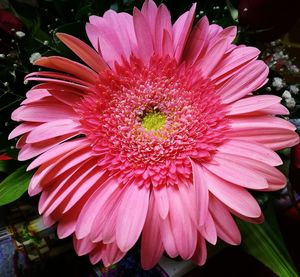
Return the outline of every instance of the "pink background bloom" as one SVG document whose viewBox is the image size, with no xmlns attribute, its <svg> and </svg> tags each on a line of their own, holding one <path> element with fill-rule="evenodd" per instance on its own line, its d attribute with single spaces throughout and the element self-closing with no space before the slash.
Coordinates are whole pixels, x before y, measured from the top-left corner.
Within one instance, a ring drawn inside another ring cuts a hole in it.
<svg viewBox="0 0 300 277">
<path fill-rule="evenodd" d="M 34 158 L 27 170 L 38 168 L 30 183 L 29 195 L 41 194 L 39 210 L 48 226 L 58 222 L 58 235 L 62 238 L 73 234 L 75 251 L 80 255 L 89 254 L 92 264 L 102 260 L 105 266 L 119 261 L 141 236 L 141 256 L 143 268 L 148 269 L 157 263 L 164 251 L 171 257 L 180 256 L 184 259 L 192 259 L 201 266 L 206 260 L 206 241 L 215 244 L 218 237 L 229 244 L 240 244 L 241 237 L 232 215 L 258 224 L 263 218 L 259 205 L 247 189 L 263 191 L 271 191 L 283 188 L 286 183 L 285 177 L 275 166 L 281 165 L 281 159 L 274 151 L 294 145 L 300 141 L 293 125 L 275 115 L 288 114 L 288 110 L 280 104 L 280 97 L 268 95 L 253 96 L 252 92 L 263 86 L 267 82 L 268 67 L 257 59 L 259 52 L 256 48 L 231 44 L 236 35 L 236 27 L 222 28 L 218 25 L 210 24 L 205 16 L 192 28 L 195 12 L 195 4 L 172 25 L 170 13 L 164 5 L 156 6 L 152 0 L 145 2 L 141 11 L 135 8 L 132 15 L 107 11 L 103 17 L 92 16 L 86 26 L 87 34 L 94 49 L 74 37 L 64 34 L 56 35 L 86 63 L 86 66 L 62 57 L 47 57 L 39 59 L 35 64 L 59 71 L 42 71 L 29 74 L 25 79 L 42 82 L 30 90 L 22 104 L 12 115 L 13 120 L 23 122 L 10 134 L 10 138 L 21 136 L 17 144 L 20 161 Z"/>
<path fill-rule="evenodd" d="M 21 21 L 13 14 L 12 13 L 2 9 L 0 8 L 0 39 L 1 37 L 0 44 L 0 49 L 1 53 L 5 53 L 9 51 L 10 49 L 11 41 L 15 36 L 15 32 L 23 30 L 23 25 Z"/>
<path fill-rule="evenodd" d="M 1 153 L 0 156 L 0 160 L 11 160 L 11 157 L 4 153 Z"/>
</svg>

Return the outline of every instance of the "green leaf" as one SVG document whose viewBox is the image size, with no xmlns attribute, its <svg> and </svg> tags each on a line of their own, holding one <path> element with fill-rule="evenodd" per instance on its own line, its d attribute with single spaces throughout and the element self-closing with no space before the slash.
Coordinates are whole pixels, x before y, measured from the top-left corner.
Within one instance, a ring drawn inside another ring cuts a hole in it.
<svg viewBox="0 0 300 277">
<path fill-rule="evenodd" d="M 8 168 L 8 163 L 9 162 L 5 161 L 0 160 L 0 172 L 6 172 Z"/>
<path fill-rule="evenodd" d="M 21 197 L 26 190 L 27 190 L 29 183 L 30 180 L 32 176 L 32 173 L 25 170 L 26 166 L 22 166 L 15 171 L 0 183 L 0 206 L 7 204 L 16 200 Z"/>
<path fill-rule="evenodd" d="M 296 271 L 295 267 L 287 249 L 284 242 L 278 226 L 273 207 L 271 207 L 271 210 L 267 211 L 266 221 L 262 224 L 253 224 L 245 222 L 239 220 L 238 223 L 240 229 L 242 233 L 243 238 L 241 246 L 243 250 L 254 257 L 265 265 L 269 268 L 275 273 L 279 276 L 284 276 L 295 277 L 299 276 Z"/>
</svg>

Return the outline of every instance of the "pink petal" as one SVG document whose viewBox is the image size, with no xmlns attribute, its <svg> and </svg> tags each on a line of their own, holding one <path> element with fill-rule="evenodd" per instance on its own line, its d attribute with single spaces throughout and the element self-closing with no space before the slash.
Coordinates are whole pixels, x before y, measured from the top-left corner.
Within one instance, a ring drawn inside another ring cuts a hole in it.
<svg viewBox="0 0 300 277">
<path fill-rule="evenodd" d="M 42 196 L 40 199 L 39 208 L 39 213 L 43 213 L 47 216 L 51 214 L 59 205 L 60 207 L 60 211 L 63 212 L 64 207 L 69 200 L 65 201 L 66 198 L 69 198 L 73 190 L 82 182 L 89 178 L 90 172 L 95 169 L 95 164 L 93 167 L 92 165 L 95 161 L 90 162 L 88 161 L 79 165 L 78 167 L 74 168 L 74 173 L 69 173 L 66 177 L 66 174 L 63 174 L 64 179 L 59 177 L 55 182 L 53 182 L 51 188 L 43 191 Z"/>
<path fill-rule="evenodd" d="M 256 60 L 256 61 L 251 62 L 245 67 L 237 74 L 232 77 L 223 85 L 216 90 L 222 99 L 222 103 L 227 104 L 235 101 L 245 96 L 261 87 L 265 82 L 267 78 L 269 70 L 265 63 L 261 61 Z"/>
<path fill-rule="evenodd" d="M 173 43 L 175 51 L 175 60 L 180 61 L 183 51 L 189 36 L 190 32 L 191 31 L 195 13 L 196 7 L 196 3 L 194 3 L 189 11 L 181 15 L 176 21 L 173 26 Z"/>
<path fill-rule="evenodd" d="M 217 240 L 217 235 L 216 226 L 210 212 L 208 212 L 207 215 L 204 225 L 199 228 L 199 231 L 204 238 L 209 242 L 214 245 L 216 244 Z"/>
<path fill-rule="evenodd" d="M 30 159 L 35 157 L 53 148 L 57 145 L 67 140 L 68 140 L 77 135 L 77 131 L 76 133 L 73 133 L 46 140 L 37 143 L 29 144 L 28 143 L 23 146 L 18 155 L 18 160 L 22 161 Z M 27 139 L 26 137 L 25 140 Z"/>
<path fill-rule="evenodd" d="M 169 212 L 169 200 L 167 192 L 167 189 L 164 187 L 160 188 L 157 188 L 159 189 L 154 188 L 153 192 L 155 199 L 155 203 L 158 210 L 159 214 L 162 219 L 165 219 L 167 216 Z"/>
<path fill-rule="evenodd" d="M 75 231 L 76 224 L 78 216 L 82 208 L 84 202 L 83 201 L 79 201 L 76 206 L 66 214 L 61 217 L 58 224 L 57 228 L 57 232 L 58 236 L 60 239 L 65 238 L 70 235 Z M 84 201 L 87 201 L 89 199 L 84 199 Z"/>
<path fill-rule="evenodd" d="M 87 160 L 91 158 L 91 154 L 88 149 L 83 149 L 79 151 L 76 149 L 67 153 L 67 154 L 60 157 L 54 161 L 50 161 L 39 168 L 34 175 L 31 180 L 28 191 L 30 196 L 34 194 L 32 193 L 36 193 L 35 188 L 46 186 L 51 183 L 54 178 L 65 172 L 74 166 L 78 165 Z"/>
<path fill-rule="evenodd" d="M 105 267 L 107 267 L 118 262 L 119 261 L 125 256 L 126 252 L 122 252 L 118 247 L 116 243 L 109 243 L 111 244 L 107 244 L 105 250 L 105 254 L 103 257 L 103 263 Z"/>
<path fill-rule="evenodd" d="M 59 136 L 77 133 L 78 134 L 79 134 L 80 128 L 80 124 L 70 119 L 62 119 L 60 120 L 56 120 L 42 124 L 34 129 L 29 133 L 27 138 L 26 141 L 28 143 L 32 143 L 41 142 L 45 140 L 51 139 Z"/>
<path fill-rule="evenodd" d="M 80 169 L 82 165 L 80 165 L 82 164 L 78 165 L 74 168 L 72 168 L 72 172 L 66 172 L 60 176 L 51 181 L 51 186 L 49 187 L 43 187 L 42 193 L 39 200 L 38 206 L 38 210 L 41 215 L 53 201 L 61 189 L 62 188 L 70 181 L 68 180 L 72 180 L 73 176 L 79 177 L 78 176 L 78 169 Z M 38 183 L 37 187 L 41 187 Z M 37 173 L 39 173 L 38 170 Z"/>
<path fill-rule="evenodd" d="M 120 188 L 115 190 L 103 205 L 100 213 L 95 217 L 93 225 L 91 229 L 90 235 L 89 235 L 93 242 L 98 242 L 102 241 L 106 244 L 115 241 L 116 225 L 117 217 L 120 206 L 121 200 L 124 193 L 124 189 Z"/>
<path fill-rule="evenodd" d="M 252 47 L 248 47 L 241 45 L 234 47 L 231 52 L 230 52 L 226 55 L 224 55 L 223 59 L 213 72 L 211 78 L 218 84 L 222 83 L 228 79 L 236 74 L 237 74 L 252 61 L 256 59 L 260 52 L 257 48 Z"/>
<path fill-rule="evenodd" d="M 84 82 L 77 78 L 69 77 L 65 74 L 61 74 L 50 72 L 42 71 L 40 72 L 34 72 L 29 74 L 25 77 L 25 81 L 34 81 L 43 82 L 46 84 L 50 84 L 59 85 L 63 87 L 66 87 L 70 89 L 74 89 L 81 90 L 84 92 L 91 91 L 92 85 L 92 84 Z M 43 75 L 47 77 L 39 77 Z M 34 77 L 35 74 L 37 77 Z"/>
<path fill-rule="evenodd" d="M 207 52 L 203 58 L 198 64 L 197 62 L 197 67 L 204 77 L 210 77 L 211 73 L 220 62 L 223 58 L 224 54 L 228 47 L 229 43 L 227 39 L 224 39 L 217 41 Z"/>
<path fill-rule="evenodd" d="M 223 30 L 224 29 L 220 26 L 216 24 L 211 24 L 210 26 L 209 24 L 209 29 L 208 36 L 207 40 L 210 41 L 217 37 L 217 35 L 221 33 Z"/>
<path fill-rule="evenodd" d="M 84 147 L 85 147 L 87 141 L 84 139 L 73 139 L 75 140 L 68 141 L 61 144 L 57 145 L 53 148 L 45 152 L 35 159 L 27 168 L 27 170 L 31 170 L 36 167 L 48 162 L 52 159 L 59 157 L 64 154 L 69 152 L 70 151 L 75 149 L 79 150 Z"/>
<path fill-rule="evenodd" d="M 70 106 L 74 106 L 74 104 L 81 100 L 85 92 L 80 90 L 72 89 L 70 87 L 63 85 L 59 85 L 51 83 L 44 83 L 36 86 L 29 91 L 26 95 L 27 96 L 29 101 L 26 101 L 26 104 L 32 103 L 38 100 L 45 100 L 49 99 L 48 96 L 52 96 L 56 99 L 65 104 Z M 21 102 L 25 104 L 25 101 Z"/>
<path fill-rule="evenodd" d="M 231 137 L 235 139 L 244 140 L 254 142 L 252 141 L 262 144 L 266 147 L 274 150 L 278 150 L 293 146 L 300 142 L 299 135 L 293 131 L 285 129 L 281 129 L 277 126 L 273 128 L 247 130 L 247 132 L 235 132 L 230 134 Z"/>
<path fill-rule="evenodd" d="M 93 188 L 102 183 L 106 178 L 105 171 L 100 168 L 96 168 L 94 171 L 89 174 L 86 178 L 82 180 L 78 186 L 75 186 L 75 182 L 71 185 L 69 186 L 67 191 L 64 193 L 69 194 L 67 201 L 68 202 L 65 206 L 63 210 L 63 214 L 67 212 L 79 201 Z M 93 169 L 96 162 L 95 160 L 91 160 L 88 164 L 88 168 Z M 62 197 L 62 195 L 59 196 Z"/>
<path fill-rule="evenodd" d="M 230 211 L 231 213 L 244 221 L 246 221 L 253 224 L 259 224 L 263 223 L 265 218 L 264 219 L 264 215 L 262 212 L 261 215 L 259 217 L 255 218 L 245 216 L 232 209 L 228 207 L 227 207 Z"/>
<path fill-rule="evenodd" d="M 216 198 L 213 195 L 210 199 L 210 205 L 209 207 L 215 223 L 217 232 L 219 237 L 226 242 L 233 245 L 237 245 L 240 244 L 241 240 L 241 235 L 237 226 L 235 222 L 229 212 L 226 206 Z"/>
<path fill-rule="evenodd" d="M 128 59 L 132 53 L 134 48 L 136 47 L 136 37 L 131 33 L 129 32 L 133 32 L 133 21 L 132 16 L 131 16 L 126 13 L 116 13 L 116 12 L 112 10 L 108 10 L 108 11 L 104 13 L 103 18 L 108 24 L 110 29 L 110 32 L 114 32 L 121 44 L 123 55 Z"/>
<path fill-rule="evenodd" d="M 89 257 L 90 261 L 93 265 L 97 263 L 103 258 L 105 247 L 103 244 L 100 243 L 90 252 Z"/>
<path fill-rule="evenodd" d="M 183 57 L 184 60 L 193 65 L 198 58 L 200 56 L 205 44 L 207 42 L 206 38 L 208 33 L 209 24 L 208 20 L 206 16 L 203 16 L 198 22 L 193 29 L 184 50 Z"/>
<path fill-rule="evenodd" d="M 170 257 L 173 258 L 177 256 L 178 256 L 178 252 L 175 240 L 177 239 L 174 232 L 170 222 L 170 215 L 168 215 L 165 219 L 161 221 L 160 230 L 161 237 L 163 244 L 165 250 Z"/>
<path fill-rule="evenodd" d="M 194 225 L 197 226 L 199 225 L 199 212 L 200 210 L 198 205 L 197 207 L 197 202 L 196 189 L 195 185 L 191 184 L 187 184 L 183 183 L 178 186 L 179 192 L 180 192 L 180 196 L 183 206 L 186 207 L 186 208 L 188 212 L 187 216 L 189 215 Z"/>
<path fill-rule="evenodd" d="M 21 106 L 22 105 L 33 103 L 39 100 L 45 99 L 49 99 L 47 97 L 51 96 L 51 95 L 46 89 L 38 88 L 33 87 L 33 88 L 26 93 L 26 97 L 28 97 L 23 101 L 21 102 Z"/>
<path fill-rule="evenodd" d="M 50 171 L 48 175 L 46 175 L 46 179 L 49 179 L 54 178 L 65 172 L 75 166 L 89 160 L 95 163 L 96 164 L 91 151 L 89 147 L 87 148 L 83 148 L 83 149 L 79 151 L 76 149 L 73 151 L 68 153 L 58 160 L 57 163 L 55 162 L 51 165 L 54 165 L 53 170 Z"/>
<path fill-rule="evenodd" d="M 146 0 L 143 5 L 141 11 L 141 12 L 144 16 L 150 28 L 151 33 L 152 37 L 155 37 L 155 25 L 158 9 L 154 1 L 150 0 Z"/>
<path fill-rule="evenodd" d="M 128 41 L 130 45 L 131 52 L 133 52 L 136 50 L 137 46 L 137 40 L 135 34 L 133 21 L 133 17 L 127 13 L 123 12 L 118 14 L 118 21 L 124 31 L 124 37 L 127 37 Z M 120 32 L 120 29 L 118 29 L 118 32 Z M 121 41 L 123 41 L 122 38 Z"/>
<path fill-rule="evenodd" d="M 89 89 L 87 88 L 92 87 L 94 82 L 92 83 L 89 82 L 68 74 L 59 72 L 49 71 L 36 71 L 38 72 L 33 72 L 26 75 L 25 77 L 25 81 L 34 80 L 40 80 L 38 79 L 45 81 L 49 80 L 50 81 L 59 82 L 67 84 L 70 86 L 78 85 L 80 87 L 84 89 Z M 42 77 L 46 77 L 47 78 L 42 78 Z"/>
<path fill-rule="evenodd" d="M 224 38 L 229 39 L 230 43 L 232 43 L 236 37 L 237 33 L 237 27 L 235 26 L 230 26 L 226 28 L 221 31 L 218 35 L 219 37 L 223 37 Z"/>
<path fill-rule="evenodd" d="M 133 13 L 133 20 L 137 41 L 138 56 L 143 60 L 146 65 L 149 61 L 151 56 L 152 55 L 154 50 L 153 45 L 153 40 L 151 34 L 150 28 L 147 21 L 145 17 L 138 9 L 134 8 Z"/>
<path fill-rule="evenodd" d="M 149 206 L 147 215 L 144 228 L 143 229 L 141 245 L 141 263 L 144 270 L 150 269 L 157 264 L 162 255 L 164 250 L 161 238 L 159 229 L 160 221 L 159 214 L 156 207 L 155 203 L 156 201 L 153 193 L 151 193 L 149 202 Z"/>
<path fill-rule="evenodd" d="M 91 252 L 96 246 L 97 245 L 93 243 L 88 239 L 90 238 L 86 237 L 80 240 L 75 237 L 77 236 L 73 236 L 73 245 L 77 254 L 78 255 L 80 256 L 85 255 Z"/>
<path fill-rule="evenodd" d="M 126 56 L 121 43 L 118 36 L 115 31 L 111 30 L 109 25 L 107 21 L 101 18 L 100 17 L 96 25 L 88 23 L 86 25 L 86 30 L 87 34 L 95 49 L 98 44 L 99 48 L 99 53 L 102 53 L 103 58 L 110 67 L 113 68 L 115 62 L 122 63 L 122 56 Z"/>
<path fill-rule="evenodd" d="M 75 189 L 70 193 L 71 197 L 68 198 L 68 204 L 64 207 L 63 212 L 64 213 L 65 213 L 70 209 L 81 199 L 90 191 L 98 185 L 102 183 L 107 177 L 106 171 L 98 167 L 97 166 L 93 172 L 92 172 L 80 183 L 79 187 Z M 89 163 L 89 169 L 93 169 L 96 164 L 95 160 L 91 160 Z M 69 187 L 70 190 L 73 185 Z"/>
<path fill-rule="evenodd" d="M 203 163 L 203 167 L 204 167 L 215 175 L 227 181 L 242 187 L 250 188 L 255 189 L 263 189 L 268 187 L 268 183 L 264 177 L 247 167 L 239 163 L 239 159 L 231 160 L 229 154 L 221 153 L 217 153 L 214 157 L 214 163 Z"/>
<path fill-rule="evenodd" d="M 38 98 L 36 99 L 42 98 L 47 96 L 51 96 L 50 95 L 47 91 L 47 90 L 44 89 L 44 85 L 42 84 L 38 84 L 34 86 L 26 93 L 26 97 L 29 98 Z"/>
<path fill-rule="evenodd" d="M 186 216 L 187 208 L 183 205 L 180 194 L 179 190 L 171 186 L 167 188 L 170 201 L 170 221 L 172 230 L 175 238 L 176 238 L 175 243 L 179 254 L 183 259 L 187 259 L 191 258 L 195 250 L 197 241 L 197 228 L 188 216 Z"/>
<path fill-rule="evenodd" d="M 53 56 L 49 57 L 43 57 L 37 60 L 34 64 L 40 66 L 46 67 L 67 73 L 68 73 L 77 77 L 78 78 L 88 82 L 93 83 L 98 79 L 98 75 L 94 71 L 87 67 L 81 64 L 65 58 L 63 57 L 56 56 Z"/>
<path fill-rule="evenodd" d="M 197 264 L 201 266 L 205 263 L 207 256 L 206 242 L 205 241 L 201 234 L 198 231 L 197 246 L 195 252 L 192 258 L 193 261 Z"/>
<path fill-rule="evenodd" d="M 93 225 L 94 220 L 99 212 L 101 212 L 101 208 L 110 196 L 118 187 L 118 183 L 114 178 L 110 178 L 97 189 L 86 203 L 81 211 L 79 216 L 77 222 L 75 233 L 77 239 L 81 239 L 87 236 L 90 232 Z"/>
<path fill-rule="evenodd" d="M 51 86 L 50 85 L 48 90 L 51 95 L 59 101 L 67 105 L 74 107 L 78 102 L 82 100 L 82 93 L 79 93 L 81 92 L 75 90 L 71 90 L 70 88 L 59 85 L 59 86 L 56 87 L 54 84 Z"/>
<path fill-rule="evenodd" d="M 161 4 L 158 9 L 155 25 L 155 32 L 154 45 L 155 53 L 160 54 L 158 55 L 163 55 L 164 51 L 163 45 L 164 47 L 163 40 L 164 36 L 169 36 L 172 40 L 172 29 L 171 16 L 169 11 L 166 7 L 165 5 Z"/>
<path fill-rule="evenodd" d="M 224 29 L 217 25 L 212 24 L 212 25 L 209 26 L 209 32 L 207 38 L 207 42 L 205 46 L 205 51 L 206 52 L 202 53 L 201 58 L 205 57 L 205 56 L 210 50 L 214 45 L 221 41 L 227 40 L 228 46 L 226 53 L 227 52 L 233 51 L 231 50 L 237 47 L 237 46 L 231 44 L 234 39 L 235 39 L 237 31 L 236 26 L 231 26 Z M 213 32 L 217 32 L 213 34 L 212 35 L 212 29 L 216 29 Z M 224 57 L 226 57 L 225 54 Z"/>
<path fill-rule="evenodd" d="M 56 33 L 56 36 L 66 45 L 77 55 L 88 65 L 94 70 L 97 72 L 100 72 L 105 69 L 108 68 L 106 64 L 100 55 L 90 47 L 82 41 L 70 35 L 62 33 Z"/>
<path fill-rule="evenodd" d="M 220 153 L 236 154 L 239 156 L 248 157 L 254 160 L 260 161 L 268 164 L 272 166 L 277 166 L 282 164 L 282 160 L 281 159 L 277 153 L 262 145 L 254 142 L 247 142 L 247 141 L 231 139 L 227 141 L 220 146 L 218 147 L 218 151 L 222 152 Z"/>
<path fill-rule="evenodd" d="M 26 134 L 25 134 L 19 138 L 16 144 L 16 149 L 20 149 L 24 147 L 25 145 L 26 147 L 26 141 L 28 134 L 27 132 Z"/>
<path fill-rule="evenodd" d="M 275 115 L 289 115 L 289 111 L 286 107 L 279 103 L 273 105 L 260 110 L 261 113 Z"/>
<path fill-rule="evenodd" d="M 232 103 L 227 107 L 228 111 L 226 114 L 227 116 L 230 115 L 236 115 L 254 112 L 258 110 L 260 110 L 278 103 L 280 103 L 281 99 L 280 97 L 272 95 L 257 95 L 259 96 L 254 96 L 246 98 L 241 99 Z"/>
<path fill-rule="evenodd" d="M 288 130 L 295 131 L 296 127 L 292 124 L 286 120 L 277 117 L 271 116 L 258 116 L 246 117 L 247 116 L 243 117 L 232 118 L 229 123 L 231 128 L 233 132 L 240 132 L 242 133 L 252 129 L 259 130 L 262 132 L 267 129 L 284 129 Z"/>
<path fill-rule="evenodd" d="M 42 221 L 43 219 L 43 223 L 46 227 L 50 227 L 55 224 L 57 220 L 53 218 L 50 216 L 44 216 L 43 214 Z"/>
<path fill-rule="evenodd" d="M 31 131 L 32 130 L 38 126 L 39 126 L 39 123 L 26 122 L 19 125 L 11 132 L 8 138 L 8 139 L 12 139 L 19 136 Z"/>
<path fill-rule="evenodd" d="M 196 162 L 195 163 L 192 159 L 191 163 L 193 171 L 193 183 L 195 187 L 196 196 L 196 200 L 197 204 L 196 205 L 197 209 L 199 212 L 198 221 L 199 225 L 203 225 L 205 223 L 207 215 L 208 209 L 208 190 L 205 181 L 202 167 Z"/>
<path fill-rule="evenodd" d="M 281 189 L 286 186 L 286 179 L 285 175 L 275 168 L 274 167 L 264 163 L 257 160 L 251 159 L 247 157 L 243 157 L 233 154 L 226 154 L 226 158 L 230 159 L 234 161 L 237 161 L 244 166 L 250 168 L 258 173 L 262 176 L 267 180 L 269 186 L 263 190 L 269 191 L 270 190 L 277 190 Z"/>
<path fill-rule="evenodd" d="M 126 189 L 119 210 L 116 226 L 116 241 L 121 251 L 126 252 L 135 244 L 138 239 L 140 235 L 145 222 L 148 209 L 149 195 L 149 189 L 144 187 L 140 188 L 135 185 L 130 185 Z"/>
<path fill-rule="evenodd" d="M 66 118 L 73 119 L 77 118 L 77 116 L 72 108 L 64 104 L 63 104 L 52 98 L 53 99 L 42 100 L 33 104 L 21 106 L 12 113 L 12 119 L 15 121 L 19 121 L 42 122 L 48 122 L 53 120 L 66 119 Z M 51 108 L 51 113 L 48 112 Z"/>
<path fill-rule="evenodd" d="M 164 56 L 168 56 L 172 57 L 174 55 L 174 51 L 173 47 L 172 38 L 170 34 L 170 33 L 165 30 L 163 32 L 162 50 L 162 55 Z"/>
<path fill-rule="evenodd" d="M 97 55 L 102 55 L 99 43 L 99 39 L 98 39 L 100 35 L 98 32 L 97 26 L 96 26 L 94 22 L 90 22 L 92 23 L 86 23 L 86 33 L 94 49 L 98 52 Z M 104 63 L 108 65 L 109 65 L 107 62 L 107 57 L 103 57 Z M 102 20 L 102 18 L 100 18 L 96 17 L 100 20 Z M 95 16 L 91 16 L 92 18 Z M 114 53 L 115 55 L 115 52 Z"/>
<path fill-rule="evenodd" d="M 106 204 L 103 208 L 103 216 L 105 216 L 105 212 L 107 212 L 105 219 L 107 219 L 106 220 L 102 229 L 102 233 L 99 233 L 102 238 L 104 243 L 110 243 L 114 241 L 115 241 L 116 233 L 117 220 L 122 198 L 124 191 L 120 189 L 119 190 L 117 195 L 112 195 L 111 199 L 109 200 L 113 203 L 106 203 Z M 98 237 L 94 240 L 99 240 L 100 239 L 99 234 Z M 111 210 L 110 214 L 108 213 L 108 209 L 112 209 Z"/>
<path fill-rule="evenodd" d="M 204 169 L 205 176 L 209 191 L 221 201 L 226 205 L 244 216 L 257 218 L 261 215 L 261 211 L 259 206 L 257 202 L 253 196 L 249 192 L 243 188 L 234 185 L 220 178 L 215 175 Z"/>
</svg>

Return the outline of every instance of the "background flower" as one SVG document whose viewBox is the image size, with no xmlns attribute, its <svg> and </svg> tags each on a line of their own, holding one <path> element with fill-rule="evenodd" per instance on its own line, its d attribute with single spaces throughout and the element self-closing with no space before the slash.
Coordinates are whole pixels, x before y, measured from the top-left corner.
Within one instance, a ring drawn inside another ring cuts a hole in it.
<svg viewBox="0 0 300 277">
<path fill-rule="evenodd" d="M 9 160 L 12 158 L 10 157 L 6 154 L 5 153 L 1 153 L 0 156 L 0 160 Z"/>
<path fill-rule="evenodd" d="M 239 20 L 242 25 L 247 26 L 251 29 L 257 31 L 255 35 L 258 38 L 262 40 L 273 40 L 278 38 L 287 32 L 297 21 L 300 17 L 299 13 L 300 5 L 299 1 L 295 0 L 279 1 L 281 0 L 240 0 L 238 8 L 239 12 Z"/>
<path fill-rule="evenodd" d="M 11 13 L 7 11 L 0 9 L 0 39 L 1 37 L 0 44 L 0 49 L 1 53 L 6 53 L 10 51 L 10 47 L 12 43 L 12 40 L 15 39 L 16 34 L 15 36 L 16 31 L 20 31 L 23 29 L 23 25 L 21 21 L 15 16 Z"/>
</svg>

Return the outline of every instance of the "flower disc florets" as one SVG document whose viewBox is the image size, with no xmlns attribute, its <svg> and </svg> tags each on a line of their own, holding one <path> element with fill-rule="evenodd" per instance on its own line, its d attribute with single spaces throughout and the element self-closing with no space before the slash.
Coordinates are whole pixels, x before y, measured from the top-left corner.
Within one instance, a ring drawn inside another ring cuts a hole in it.
<svg viewBox="0 0 300 277">
<path fill-rule="evenodd" d="M 138 185 L 157 186 L 178 184 L 180 180 L 188 183 L 191 179 L 191 167 L 189 158 L 194 157 L 200 160 L 208 161 L 218 145 L 226 138 L 226 122 L 220 101 L 214 90 L 214 84 L 209 79 L 205 79 L 191 68 L 177 65 L 176 61 L 168 57 L 160 58 L 153 56 L 150 61 L 149 65 L 144 65 L 139 59 L 132 57 L 129 63 L 124 62 L 123 66 L 116 66 L 116 71 L 107 71 L 100 73 L 95 92 L 88 94 L 78 108 L 84 132 L 88 137 L 93 145 L 94 154 L 99 157 L 99 165 L 114 171 L 123 172 L 119 174 L 121 183 L 125 184 L 134 182 Z"/>
</svg>

